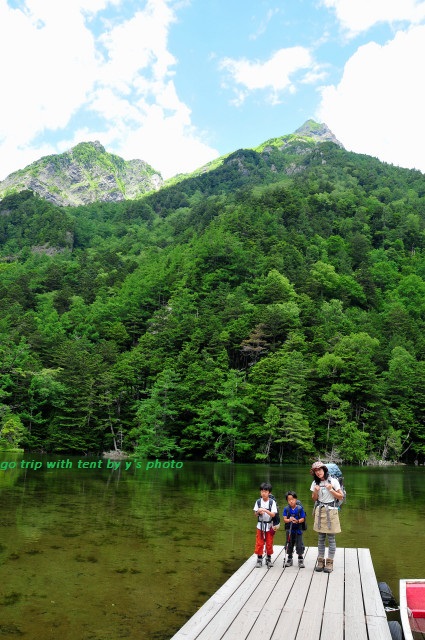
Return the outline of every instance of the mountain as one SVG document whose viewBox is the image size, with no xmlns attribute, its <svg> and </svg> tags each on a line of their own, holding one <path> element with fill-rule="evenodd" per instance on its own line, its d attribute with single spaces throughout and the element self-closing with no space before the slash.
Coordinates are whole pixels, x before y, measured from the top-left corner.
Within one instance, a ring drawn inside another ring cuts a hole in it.
<svg viewBox="0 0 425 640">
<path fill-rule="evenodd" d="M 326 164 L 332 160 L 332 165 L 335 156 L 348 153 L 326 125 L 309 120 L 297 132 L 270 139 L 254 148 L 239 149 L 214 160 L 189 174 L 180 174 L 166 181 L 155 195 L 155 210 L 163 212 L 177 206 L 187 206 L 188 198 L 200 192 L 205 198 L 214 195 L 231 193 L 238 189 L 249 189 L 255 186 L 281 183 L 298 174 L 302 174 L 315 164 Z"/>
<path fill-rule="evenodd" d="M 134 200 L 61 207 L 27 190 L 5 196 L 0 205 L 0 445 L 41 452 L 95 454 L 118 447 L 143 459 L 188 458 L 246 462 L 301 463 L 330 457 L 349 463 L 397 460 L 425 462 L 425 175 L 346 150 L 330 139 L 325 126 L 308 123 L 306 130 L 266 141 L 256 149 L 238 149 L 201 173 L 169 183 Z"/>
<path fill-rule="evenodd" d="M 114 202 L 137 199 L 149 192 L 158 190 L 163 186 L 169 186 L 216 170 L 233 162 L 240 162 L 237 158 L 244 154 L 259 153 L 276 172 L 285 160 L 281 153 L 285 148 L 285 155 L 288 160 L 292 148 L 294 153 L 291 162 L 287 162 L 287 172 L 296 171 L 297 161 L 319 143 L 330 142 L 344 148 L 325 124 L 309 120 L 293 133 L 269 140 L 252 149 L 239 150 L 222 156 L 188 174 L 180 174 L 164 182 L 160 174 L 142 160 L 127 161 L 116 155 L 106 152 L 104 147 L 98 142 L 82 142 L 65 153 L 43 157 L 25 168 L 9 175 L 5 180 L 0 182 L 0 200 L 8 195 L 25 190 L 31 190 L 50 202 L 60 206 L 89 204 L 95 202 Z"/>
<path fill-rule="evenodd" d="M 163 183 L 161 175 L 145 162 L 141 160 L 126 161 L 118 156 L 107 152 L 99 142 L 82 142 L 63 154 L 45 156 L 23 169 L 9 175 L 5 180 L 0 182 L 0 198 L 24 190 L 31 190 L 50 202 L 59 206 L 70 205 L 83 205 L 98 201 L 113 202 L 138 198 L 147 192 L 157 190 Z"/>
<path fill-rule="evenodd" d="M 342 148 L 344 148 L 341 142 L 336 138 L 332 132 L 325 123 L 318 123 L 311 119 L 309 119 L 299 128 L 295 131 L 295 135 L 298 135 L 304 137 L 309 137 L 318 142 L 332 142 Z"/>
<path fill-rule="evenodd" d="M 165 182 L 164 186 L 174 185 L 184 180 L 198 177 L 210 172 L 214 172 L 222 166 L 234 162 L 238 156 L 255 153 L 261 154 L 264 160 L 268 155 L 269 164 L 276 169 L 276 165 L 272 165 L 279 155 L 278 166 L 286 162 L 289 174 L 304 154 L 311 152 L 318 144 L 330 142 L 344 150 L 343 144 L 335 136 L 325 123 L 318 123 L 310 119 L 293 133 L 270 139 L 253 148 L 241 149 L 224 155 L 213 160 L 192 172 L 187 174 L 179 174 Z M 271 157 L 270 151 L 278 152 Z M 285 157 L 280 153 L 285 149 Z M 293 150 L 291 161 L 288 160 Z"/>
</svg>

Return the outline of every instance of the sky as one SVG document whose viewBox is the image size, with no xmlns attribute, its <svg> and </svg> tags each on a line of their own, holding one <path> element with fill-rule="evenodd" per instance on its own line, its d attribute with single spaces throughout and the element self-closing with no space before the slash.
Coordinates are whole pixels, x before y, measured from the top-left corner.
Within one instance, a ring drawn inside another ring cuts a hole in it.
<svg viewBox="0 0 425 640">
<path fill-rule="evenodd" d="M 217 157 L 241 148 L 255 147 L 268 139 L 295 132 L 309 117 L 326 124 L 346 149 L 378 157 L 387 163 L 425 171 L 425 128 L 422 123 L 425 104 L 424 62 L 425 58 L 425 0 L 0 0 L 0 179 L 46 155 L 61 153 L 81 142 L 98 140 L 108 151 L 127 159 L 144 159 L 165 178 L 192 171 Z"/>
</svg>

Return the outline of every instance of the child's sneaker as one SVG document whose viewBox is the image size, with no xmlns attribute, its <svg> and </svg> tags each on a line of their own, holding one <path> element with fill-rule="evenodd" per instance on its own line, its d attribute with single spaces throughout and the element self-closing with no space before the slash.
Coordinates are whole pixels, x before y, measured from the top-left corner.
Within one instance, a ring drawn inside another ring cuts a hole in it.
<svg viewBox="0 0 425 640">
<path fill-rule="evenodd" d="M 272 568 L 273 566 L 271 559 L 271 556 L 267 556 L 266 560 L 266 564 L 268 568 Z"/>
<path fill-rule="evenodd" d="M 289 557 L 286 559 L 285 566 L 289 566 L 288 567 L 293 565 L 293 558 L 291 557 Z"/>
<path fill-rule="evenodd" d="M 257 568 L 261 568 L 262 566 L 262 558 L 258 557 L 257 560 L 255 567 Z"/>
<path fill-rule="evenodd" d="M 301 568 L 305 568 L 305 563 L 304 565 L 303 559 L 304 558 L 300 557 L 298 559 L 298 567 Z"/>
</svg>

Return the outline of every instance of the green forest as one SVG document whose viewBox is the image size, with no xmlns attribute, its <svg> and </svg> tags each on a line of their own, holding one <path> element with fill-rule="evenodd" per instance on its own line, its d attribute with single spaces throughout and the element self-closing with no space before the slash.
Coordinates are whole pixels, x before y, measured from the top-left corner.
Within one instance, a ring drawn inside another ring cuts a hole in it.
<svg viewBox="0 0 425 640">
<path fill-rule="evenodd" d="M 23 448 L 30 452 L 95 454 L 117 449 L 148 458 L 203 459 L 231 462 L 303 462 L 319 454 L 346 463 L 425 460 L 425 176 L 418 171 L 398 168 L 368 156 L 351 153 L 332 143 L 274 139 L 257 150 L 236 150 L 211 170 L 178 180 L 137 200 L 59 208 L 29 191 L 9 195 L 0 202 L 0 448 Z"/>
</svg>

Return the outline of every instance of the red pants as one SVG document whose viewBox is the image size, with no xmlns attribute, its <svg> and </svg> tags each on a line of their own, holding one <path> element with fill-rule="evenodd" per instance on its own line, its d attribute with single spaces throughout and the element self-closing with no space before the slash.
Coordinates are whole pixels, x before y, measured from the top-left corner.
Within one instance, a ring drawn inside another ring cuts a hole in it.
<svg viewBox="0 0 425 640">
<path fill-rule="evenodd" d="M 254 553 L 258 556 L 262 556 L 263 552 L 264 544 L 264 532 L 257 528 L 256 531 L 256 540 L 255 549 Z M 267 555 L 273 555 L 273 535 L 270 529 L 269 531 L 265 532 L 265 537 L 266 549 Z"/>
</svg>

